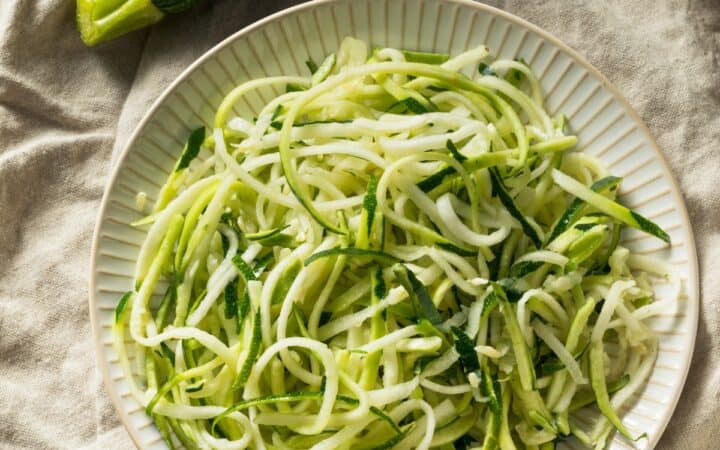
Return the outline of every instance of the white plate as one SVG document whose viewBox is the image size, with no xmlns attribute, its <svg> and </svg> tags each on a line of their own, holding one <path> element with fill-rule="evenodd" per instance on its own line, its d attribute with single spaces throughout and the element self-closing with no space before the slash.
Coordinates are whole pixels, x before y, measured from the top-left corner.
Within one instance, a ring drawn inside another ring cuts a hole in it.
<svg viewBox="0 0 720 450">
<path fill-rule="evenodd" d="M 562 110 L 569 116 L 571 129 L 578 135 L 580 147 L 601 159 L 614 174 L 625 177 L 619 199 L 660 225 L 672 236 L 672 247 L 663 246 L 659 240 L 631 231 L 622 237 L 626 245 L 639 252 L 655 255 L 670 262 L 683 279 L 684 294 L 676 309 L 650 322 L 660 337 L 660 352 L 651 380 L 633 405 L 624 411 L 624 421 L 634 434 L 648 433 L 648 440 L 637 443 L 638 447 L 654 448 L 667 424 L 681 392 L 691 360 L 698 319 L 698 270 L 693 235 L 681 194 L 654 139 L 636 113 L 607 79 L 575 52 L 548 33 L 512 15 L 484 5 L 460 0 L 423 1 L 387 0 L 351 1 L 317 1 L 290 8 L 253 24 L 220 43 L 188 68 L 158 99 L 136 129 L 122 153 L 107 186 L 95 229 L 90 280 L 90 310 L 99 364 L 111 399 L 137 447 L 144 449 L 165 449 L 159 434 L 139 404 L 132 399 L 111 343 L 111 326 L 117 298 L 132 287 L 132 268 L 145 233 L 127 225 L 140 217 L 134 205 L 137 192 L 146 191 L 151 201 L 170 171 L 190 131 L 201 124 L 211 125 L 215 108 L 228 90 L 247 79 L 283 74 L 307 74 L 303 62 L 310 58 L 318 61 L 337 47 L 345 34 L 354 36 L 376 45 L 455 54 L 484 42 L 496 55 L 505 58 L 523 58 L 539 76 L 551 114 Z M 237 111 L 251 115 L 273 94 L 270 88 L 248 97 Z M 628 442 L 615 437 L 611 449 L 631 448 Z M 660 297 L 669 291 L 667 284 L 656 287 Z M 579 447 L 570 440 L 566 447 Z"/>
</svg>

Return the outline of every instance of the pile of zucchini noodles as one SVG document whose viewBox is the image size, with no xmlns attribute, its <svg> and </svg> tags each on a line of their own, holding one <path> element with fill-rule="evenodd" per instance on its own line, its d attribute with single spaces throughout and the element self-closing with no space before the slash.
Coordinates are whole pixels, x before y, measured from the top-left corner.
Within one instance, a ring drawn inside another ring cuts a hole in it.
<svg viewBox="0 0 720 450">
<path fill-rule="evenodd" d="M 654 223 L 614 201 L 619 182 L 595 158 L 573 149 L 577 138 L 567 134 L 564 116 L 549 118 L 536 76 L 522 60 L 491 60 L 485 45 L 455 56 L 384 48 L 370 52 L 364 42 L 346 37 L 338 51 L 318 65 L 308 61 L 312 76 L 278 76 L 251 80 L 233 89 L 218 108 L 213 130 L 194 130 L 150 214 L 133 225 L 148 230 L 135 267 L 135 286 L 117 305 L 114 330 L 116 349 L 133 394 L 151 416 L 169 447 L 233 449 L 546 449 L 571 436 L 590 447 L 604 448 L 615 430 L 630 439 L 641 438 L 627 430 L 617 415 L 647 381 L 657 354 L 657 338 L 644 323 L 675 300 L 654 300 L 651 277 L 673 278 L 667 265 L 618 246 L 621 229 L 630 226 L 669 242 L 669 236 Z M 277 93 L 254 117 L 239 117 L 232 109 L 251 91 L 269 87 Z M 602 414 L 594 424 L 580 421 L 574 413 L 583 407 L 598 408 Z"/>
</svg>

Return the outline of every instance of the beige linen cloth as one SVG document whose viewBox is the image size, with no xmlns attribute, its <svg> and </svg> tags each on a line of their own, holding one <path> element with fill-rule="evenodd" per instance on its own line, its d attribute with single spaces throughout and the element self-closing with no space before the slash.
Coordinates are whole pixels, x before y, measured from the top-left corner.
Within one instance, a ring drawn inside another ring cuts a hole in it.
<svg viewBox="0 0 720 450">
<path fill-rule="evenodd" d="M 149 31 L 142 31 L 90 50 L 83 45 L 74 30 L 74 0 L 0 0 L 0 449 L 131 449 L 133 445 L 117 418 L 97 373 L 87 308 L 87 279 L 92 231 L 99 203 L 114 157 L 150 104 L 186 66 L 217 42 L 255 20 L 290 3 L 259 0 L 213 0 L 188 13 L 173 17 Z M 527 2 L 511 0 L 493 3 L 548 30 L 579 51 L 615 83 L 648 124 L 664 152 L 686 198 L 697 241 L 702 279 L 701 315 L 692 368 L 679 405 L 659 449 L 720 449 L 720 280 L 720 187 L 720 0 L 634 0 L 588 1 L 538 0 Z"/>
</svg>

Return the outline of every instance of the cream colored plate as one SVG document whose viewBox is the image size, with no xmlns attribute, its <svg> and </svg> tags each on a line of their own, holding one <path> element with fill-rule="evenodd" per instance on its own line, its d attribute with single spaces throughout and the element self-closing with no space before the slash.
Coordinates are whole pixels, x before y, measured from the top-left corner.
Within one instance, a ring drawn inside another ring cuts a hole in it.
<svg viewBox="0 0 720 450">
<path fill-rule="evenodd" d="M 304 63 L 308 58 L 318 61 L 336 48 L 345 35 L 355 36 L 375 45 L 455 54 L 484 42 L 502 58 L 523 58 L 540 77 L 550 113 L 565 112 L 583 150 L 600 158 L 615 175 L 624 176 L 620 198 L 627 205 L 660 224 L 672 237 L 672 247 L 665 246 L 658 240 L 632 231 L 623 236 L 624 244 L 639 252 L 654 255 L 670 262 L 683 279 L 684 294 L 675 309 L 652 321 L 651 325 L 660 335 L 660 355 L 649 383 L 631 408 L 624 411 L 624 421 L 634 434 L 647 432 L 649 439 L 636 445 L 650 449 L 657 443 L 670 418 L 682 390 L 691 359 L 698 319 L 698 270 L 692 231 L 681 194 L 659 149 L 640 118 L 606 78 L 570 48 L 542 30 L 514 16 L 482 4 L 459 0 L 429 1 L 423 0 L 315 1 L 277 13 L 246 28 L 217 45 L 183 73 L 155 103 L 126 144 L 107 186 L 95 230 L 90 278 L 90 310 L 99 363 L 110 397 L 136 445 L 145 450 L 166 448 L 151 420 L 131 397 L 111 343 L 112 312 L 120 295 L 132 287 L 132 268 L 145 233 L 127 225 L 140 216 L 135 207 L 135 194 L 145 190 L 151 202 L 173 165 L 190 131 L 201 124 L 210 125 L 216 105 L 233 86 L 252 78 L 284 74 L 307 74 Z M 236 111 L 250 117 L 270 98 L 278 93 L 268 89 L 249 96 Z M 628 442 L 616 437 L 611 449 L 631 448 Z M 656 286 L 660 297 L 670 292 L 667 284 Z M 579 448 L 578 444 L 568 440 L 567 448 Z"/>
</svg>

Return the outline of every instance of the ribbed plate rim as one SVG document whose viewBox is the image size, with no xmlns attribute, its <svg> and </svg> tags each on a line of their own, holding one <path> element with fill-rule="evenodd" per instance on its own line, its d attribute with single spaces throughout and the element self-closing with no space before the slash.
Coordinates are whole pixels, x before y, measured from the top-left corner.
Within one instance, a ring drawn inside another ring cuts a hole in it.
<svg viewBox="0 0 720 450">
<path fill-rule="evenodd" d="M 649 444 L 653 449 L 665 430 L 675 410 L 687 378 L 695 346 L 699 314 L 699 275 L 697 253 L 694 234 L 681 189 L 674 176 L 664 155 L 646 124 L 617 87 L 603 74 L 576 51 L 549 32 L 515 15 L 489 5 L 468 0 L 435 0 L 444 5 L 463 5 L 497 16 L 535 33 L 564 52 L 572 59 L 597 78 L 634 122 L 657 157 L 665 177 L 671 184 L 671 194 L 674 199 L 674 204 L 685 226 L 689 268 L 691 273 L 685 287 L 688 295 L 688 315 L 691 321 L 690 349 L 685 358 L 680 384 L 660 421 L 659 434 L 650 437 Z M 111 174 L 107 180 L 93 232 L 89 281 L 89 311 L 94 344 L 100 370 L 106 390 L 125 428 L 138 450 L 143 448 L 136 429 L 130 424 L 129 417 L 122 405 L 117 392 L 113 387 L 108 364 L 102 348 L 96 311 L 97 261 L 101 237 L 100 232 L 107 210 L 112 189 L 135 143 L 158 110 L 175 91 L 186 80 L 200 67 L 238 39 L 286 16 L 328 3 L 343 3 L 344 0 L 316 0 L 299 4 L 274 13 L 245 27 L 226 38 L 207 51 L 184 70 L 163 92 L 154 102 L 134 129 L 114 163 Z"/>
</svg>

